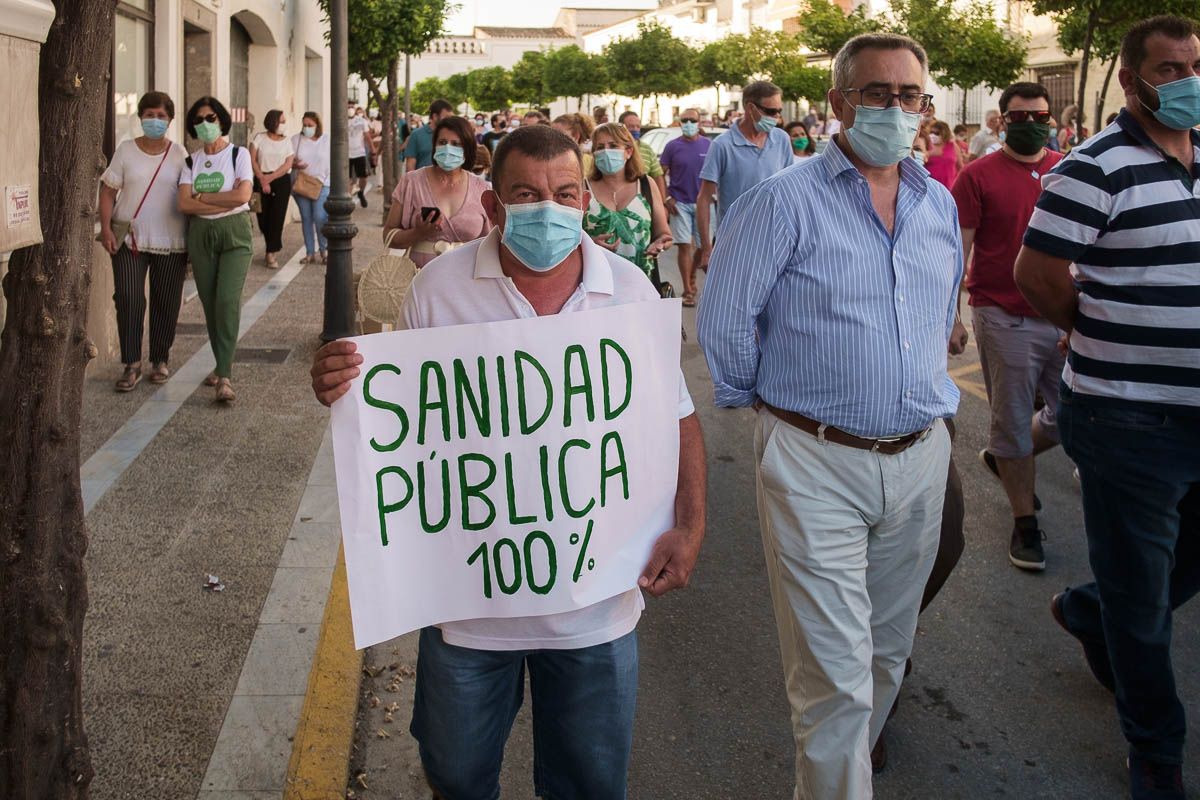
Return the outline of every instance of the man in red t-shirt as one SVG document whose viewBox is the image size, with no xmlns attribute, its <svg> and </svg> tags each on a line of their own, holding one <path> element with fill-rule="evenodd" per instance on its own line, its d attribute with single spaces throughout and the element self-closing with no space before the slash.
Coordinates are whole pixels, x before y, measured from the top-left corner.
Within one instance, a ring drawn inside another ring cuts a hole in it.
<svg viewBox="0 0 1200 800">
<path fill-rule="evenodd" d="M 1055 416 L 1064 357 L 1057 346 L 1062 333 L 1033 309 L 1017 289 L 1012 270 L 1041 189 L 1041 179 L 1062 157 L 1047 149 L 1050 116 L 1048 92 L 1040 83 L 1020 82 L 1007 87 L 999 100 L 1005 139 L 1001 150 L 970 162 L 958 176 L 952 191 L 958 207 L 967 272 L 966 284 L 973 313 L 973 325 L 991 409 L 989 444 L 979 455 L 984 464 L 1002 482 L 1015 517 L 1008 557 L 1017 568 L 1040 571 L 1046 565 L 1036 510 L 1041 506 L 1035 494 L 1034 456 L 1060 443 Z M 1035 398 L 1039 390 L 1046 404 L 1035 414 Z"/>
</svg>

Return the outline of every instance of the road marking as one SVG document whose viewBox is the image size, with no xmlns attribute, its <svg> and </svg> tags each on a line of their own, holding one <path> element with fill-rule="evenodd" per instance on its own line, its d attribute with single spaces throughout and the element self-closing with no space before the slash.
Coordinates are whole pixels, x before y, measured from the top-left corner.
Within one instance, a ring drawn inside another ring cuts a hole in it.
<svg viewBox="0 0 1200 800">
<path fill-rule="evenodd" d="M 296 730 L 284 791 L 283 800 L 339 800 L 345 796 L 356 722 L 363 653 L 355 649 L 353 640 L 344 554 L 340 547 L 301 715 Z"/>
<path fill-rule="evenodd" d="M 81 466 L 80 474 L 85 516 L 93 508 L 215 367 L 215 359 L 208 345 L 204 345 L 138 408 L 128 420 Z M 305 252 L 301 247 L 284 266 L 242 306 L 238 341 L 253 326 L 300 271 L 303 266 L 300 262 Z"/>
<path fill-rule="evenodd" d="M 958 379 L 956 377 L 955 383 L 961 390 L 965 391 L 979 399 L 985 402 L 989 402 L 985 386 L 975 382 Z"/>
<path fill-rule="evenodd" d="M 970 374 L 977 371 L 981 371 L 981 365 L 978 361 L 974 363 L 965 365 L 948 370 L 948 374 L 953 378 L 957 378 L 964 375 Z"/>
</svg>

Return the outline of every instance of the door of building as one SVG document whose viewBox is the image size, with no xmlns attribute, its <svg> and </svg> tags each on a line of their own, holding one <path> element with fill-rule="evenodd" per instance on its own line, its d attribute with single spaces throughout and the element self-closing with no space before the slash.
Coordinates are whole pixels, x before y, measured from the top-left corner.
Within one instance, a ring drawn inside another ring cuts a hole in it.
<svg viewBox="0 0 1200 800">
<path fill-rule="evenodd" d="M 248 140 L 249 51 L 251 38 L 245 27 L 236 19 L 230 19 L 230 111 L 233 122 L 230 133 L 231 142 L 245 147 Z"/>
<path fill-rule="evenodd" d="M 1050 98 L 1050 109 L 1055 120 L 1061 122 L 1061 115 L 1064 108 L 1074 102 L 1075 78 L 1075 66 L 1068 64 L 1040 67 L 1034 70 L 1035 80 L 1046 88 Z"/>
</svg>

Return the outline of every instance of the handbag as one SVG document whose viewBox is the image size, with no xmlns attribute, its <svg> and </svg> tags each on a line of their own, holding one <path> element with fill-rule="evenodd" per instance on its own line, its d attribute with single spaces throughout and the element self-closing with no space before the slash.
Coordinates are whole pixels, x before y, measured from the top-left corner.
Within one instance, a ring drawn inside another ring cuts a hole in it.
<svg viewBox="0 0 1200 800">
<path fill-rule="evenodd" d="M 262 199 L 262 192 L 252 192 L 248 203 L 249 211 L 256 214 L 260 214 L 263 212 Z"/>
<path fill-rule="evenodd" d="M 139 255 L 136 239 L 136 235 L 132 233 L 132 221 L 136 219 L 161 169 L 171 150 L 171 145 L 169 144 L 152 177 L 138 205 L 132 218 L 128 221 L 123 221 L 114 219 L 110 219 L 110 227 L 119 248 L 128 235 L 131 240 L 130 250 L 135 257 Z M 103 243 L 103 230 L 95 236 L 95 241 Z"/>
<path fill-rule="evenodd" d="M 303 171 L 298 171 L 292 186 L 292 192 L 296 194 L 311 200 L 318 199 L 324 187 L 323 181 Z"/>
</svg>

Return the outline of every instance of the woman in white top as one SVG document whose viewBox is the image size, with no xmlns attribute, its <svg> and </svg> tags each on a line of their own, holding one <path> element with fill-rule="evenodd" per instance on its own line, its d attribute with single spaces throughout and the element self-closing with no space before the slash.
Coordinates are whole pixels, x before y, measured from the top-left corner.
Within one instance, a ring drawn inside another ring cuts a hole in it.
<svg viewBox="0 0 1200 800">
<path fill-rule="evenodd" d="M 150 271 L 150 383 L 161 384 L 171 376 L 167 364 L 175 337 L 187 268 L 187 219 L 175 206 L 175 191 L 187 152 L 167 137 L 167 129 L 175 116 L 175 103 L 162 91 L 150 91 L 138 101 L 138 117 L 142 122 L 142 136 L 116 145 L 116 151 L 100 179 L 100 240 L 113 259 L 113 299 L 116 304 L 116 331 L 121 343 L 121 362 L 126 366 L 116 384 L 116 392 L 132 391 L 142 378 L 142 326 L 146 311 L 146 272 Z"/>
<path fill-rule="evenodd" d="M 312 199 L 296 193 L 292 193 L 300 211 L 306 251 L 305 263 L 317 263 L 317 246 L 319 243 L 320 263 L 327 263 L 327 241 L 322 229 L 328 220 L 324 205 L 328 197 L 330 182 L 330 145 L 328 137 L 324 137 L 322 120 L 316 111 L 307 111 L 302 118 L 302 132 L 291 137 L 295 157 L 293 168 L 321 181 L 323 186 L 318 198 Z"/>
<path fill-rule="evenodd" d="M 150 299 L 150 382 L 158 384 L 169 379 L 169 353 L 175 335 L 187 265 L 186 217 L 178 211 L 175 200 L 176 189 L 187 152 L 165 135 L 175 114 L 173 100 L 163 92 L 148 92 L 138 102 L 138 112 L 144 135 L 121 143 L 101 179 L 99 206 L 102 244 L 112 257 L 118 330 L 124 372 L 115 387 L 118 392 L 130 392 L 141 380 L 143 326 L 146 310 L 146 278 L 149 271 Z M 114 227 L 127 231 L 118 242 Z"/>
<path fill-rule="evenodd" d="M 216 400 L 228 403 L 236 398 L 229 378 L 240 324 L 241 294 L 253 252 L 253 237 L 248 211 L 253 179 L 250 154 L 227 140 L 232 121 L 229 111 L 214 97 L 202 97 L 194 103 L 186 118 L 186 131 L 205 144 L 189 157 L 179 177 L 178 202 L 180 212 L 192 216 L 188 231 L 188 251 L 198 292 L 205 314 L 210 343 L 216 362 L 215 370 L 204 382 L 216 388 Z"/>
<path fill-rule="evenodd" d="M 275 254 L 282 250 L 282 230 L 286 217 L 291 191 L 291 172 L 294 160 L 294 152 L 291 140 L 284 135 L 286 120 L 282 111 L 278 109 L 271 109 L 264 118 L 265 131 L 256 135 L 249 145 L 254 174 L 254 190 L 261 192 L 262 211 L 257 215 L 258 223 L 266 242 L 266 266 L 273 269 L 279 268 Z"/>
</svg>

